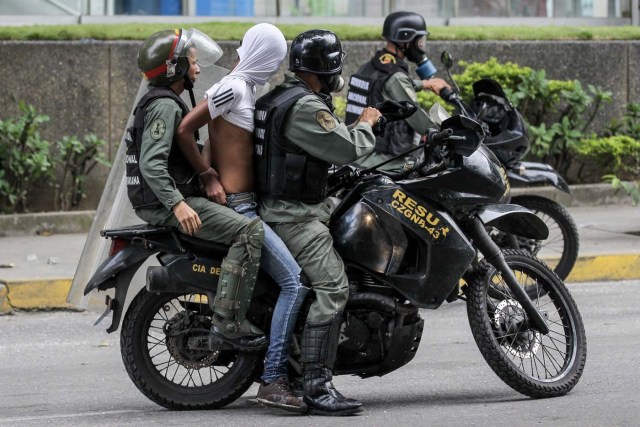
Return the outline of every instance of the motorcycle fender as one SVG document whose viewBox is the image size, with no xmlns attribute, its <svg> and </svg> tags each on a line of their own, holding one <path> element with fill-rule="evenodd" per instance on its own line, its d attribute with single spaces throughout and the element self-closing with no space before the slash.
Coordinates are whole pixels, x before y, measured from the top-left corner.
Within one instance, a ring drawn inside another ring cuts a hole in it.
<svg viewBox="0 0 640 427">
<path fill-rule="evenodd" d="M 95 289 L 104 290 L 112 288 L 116 285 L 112 279 L 121 272 L 135 265 L 137 269 L 144 260 L 150 256 L 150 252 L 142 247 L 133 245 L 124 248 L 116 254 L 105 259 L 96 270 L 85 287 L 84 294 L 85 296 Z"/>
<path fill-rule="evenodd" d="M 543 240 L 548 238 L 549 232 L 548 228 L 543 220 L 527 209 L 519 205 L 507 204 L 486 205 L 477 213 L 484 225 L 494 227 L 504 232 L 532 239 Z"/>
<path fill-rule="evenodd" d="M 508 177 L 510 182 L 513 187 L 523 187 L 535 185 L 551 185 L 568 194 L 570 194 L 570 190 L 568 185 L 564 179 L 551 167 L 543 164 L 529 163 L 523 163 L 508 171 Z"/>
</svg>

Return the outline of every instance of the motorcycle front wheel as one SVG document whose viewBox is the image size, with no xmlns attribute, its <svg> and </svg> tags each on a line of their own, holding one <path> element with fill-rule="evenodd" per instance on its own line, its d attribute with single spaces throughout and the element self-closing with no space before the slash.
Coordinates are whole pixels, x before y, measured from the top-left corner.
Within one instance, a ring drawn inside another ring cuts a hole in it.
<svg viewBox="0 0 640 427">
<path fill-rule="evenodd" d="M 575 222 L 567 210 L 561 205 L 549 199 L 536 196 L 516 196 L 512 198 L 511 203 L 517 204 L 530 210 L 545 222 L 549 230 L 549 237 L 543 241 L 539 241 L 517 237 L 519 249 L 525 249 L 537 257 L 544 260 L 556 273 L 562 280 L 566 279 L 576 263 L 579 249 L 579 236 Z"/>
<path fill-rule="evenodd" d="M 189 293 L 180 294 L 150 293 L 144 289 L 133 299 L 123 323 L 121 333 L 121 353 L 127 373 L 140 391 L 151 400 L 166 408 L 183 410 L 220 408 L 236 400 L 250 387 L 255 377 L 261 353 L 232 350 L 214 351 L 194 348 L 193 340 L 206 336 L 210 325 L 211 314 L 206 295 Z"/>
<path fill-rule="evenodd" d="M 577 384 L 585 367 L 587 347 L 583 321 L 576 305 L 564 283 L 543 263 L 525 251 L 506 250 L 503 255 L 521 285 L 530 289 L 536 289 L 536 295 L 531 301 L 545 319 L 550 330 L 545 336 L 532 327 L 524 310 L 504 281 L 500 272 L 493 266 L 483 260 L 470 278 L 466 292 L 468 317 L 473 336 L 482 355 L 498 377 L 515 390 L 532 398 L 544 398 L 560 396 L 569 392 Z"/>
</svg>

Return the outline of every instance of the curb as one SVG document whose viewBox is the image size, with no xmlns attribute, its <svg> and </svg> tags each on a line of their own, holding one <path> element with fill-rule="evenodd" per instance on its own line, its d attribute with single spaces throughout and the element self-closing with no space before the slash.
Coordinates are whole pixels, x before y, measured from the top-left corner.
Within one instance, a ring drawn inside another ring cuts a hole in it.
<svg viewBox="0 0 640 427">
<path fill-rule="evenodd" d="M 640 254 L 617 254 L 613 255 L 602 255 L 579 257 L 572 271 L 565 282 L 580 282 L 595 281 L 618 280 L 627 280 L 640 279 Z"/>
<path fill-rule="evenodd" d="M 71 286 L 72 278 L 57 278 L 55 279 L 47 279 L 0 281 L 0 315 L 9 314 L 15 309 L 33 310 L 38 309 L 78 309 L 65 301 Z M 575 283 L 597 281 L 603 281 L 636 280 L 640 279 L 640 254 L 618 254 L 614 255 L 600 255 L 579 257 L 574 268 L 567 279 L 566 283 Z"/>
<path fill-rule="evenodd" d="M 35 310 L 36 309 L 72 309 L 76 308 L 66 302 L 67 295 L 71 287 L 72 278 L 56 278 L 54 279 L 29 279 L 9 281 L 0 281 L 0 314 L 9 314 L 15 309 Z"/>
</svg>

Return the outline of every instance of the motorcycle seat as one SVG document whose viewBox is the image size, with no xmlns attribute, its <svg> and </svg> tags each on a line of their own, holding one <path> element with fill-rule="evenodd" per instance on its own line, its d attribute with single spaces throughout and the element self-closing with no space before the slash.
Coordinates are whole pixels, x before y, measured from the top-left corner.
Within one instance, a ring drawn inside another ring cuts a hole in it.
<svg viewBox="0 0 640 427">
<path fill-rule="evenodd" d="M 162 234 L 167 234 L 178 230 L 174 227 L 168 227 L 154 226 L 147 224 L 139 224 L 120 228 L 110 229 L 105 229 L 100 231 L 100 235 L 103 237 L 114 238 L 126 238 L 141 237 Z"/>
<path fill-rule="evenodd" d="M 229 246 L 222 244 L 213 242 L 184 234 L 178 231 L 176 227 L 153 226 L 148 224 L 139 224 L 120 228 L 102 230 L 100 233 L 101 236 L 107 238 L 115 238 L 132 239 L 136 237 L 147 238 L 157 237 L 164 234 L 167 235 L 174 233 L 178 237 L 179 241 L 185 244 L 188 248 L 218 251 L 224 253 L 228 252 Z"/>
</svg>

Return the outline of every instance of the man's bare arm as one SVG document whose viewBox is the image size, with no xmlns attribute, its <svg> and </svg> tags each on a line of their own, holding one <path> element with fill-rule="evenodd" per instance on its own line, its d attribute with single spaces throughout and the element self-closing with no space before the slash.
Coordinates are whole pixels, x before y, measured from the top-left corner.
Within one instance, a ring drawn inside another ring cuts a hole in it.
<svg viewBox="0 0 640 427">
<path fill-rule="evenodd" d="M 208 198 L 213 201 L 222 204 L 226 204 L 226 199 L 224 190 L 218 179 L 218 174 L 205 159 L 200 153 L 197 147 L 194 135 L 195 131 L 206 124 L 210 119 L 208 106 L 206 100 L 199 103 L 191 112 L 187 114 L 181 122 L 176 132 L 176 138 L 180 149 L 189 163 L 198 174 L 206 192 Z"/>
</svg>

